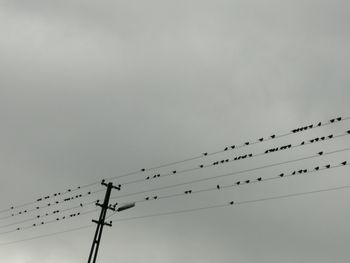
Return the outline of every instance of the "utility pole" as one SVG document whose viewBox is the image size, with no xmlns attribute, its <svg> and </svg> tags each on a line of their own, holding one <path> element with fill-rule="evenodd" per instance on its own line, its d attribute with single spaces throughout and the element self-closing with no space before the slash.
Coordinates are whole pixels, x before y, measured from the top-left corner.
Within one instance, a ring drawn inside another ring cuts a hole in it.
<svg viewBox="0 0 350 263">
<path fill-rule="evenodd" d="M 109 201 L 112 189 L 115 189 L 120 190 L 120 184 L 118 187 L 113 185 L 114 184 L 110 182 L 106 185 L 105 180 L 102 180 L 101 184 L 107 187 L 107 188 L 103 204 L 101 204 L 97 201 L 96 205 L 101 207 L 101 211 L 100 216 L 98 221 L 94 220 L 91 221 L 97 224 L 97 226 L 96 231 L 94 237 L 88 261 L 88 263 L 95 263 L 96 261 L 97 256 L 101 239 L 103 229 L 104 225 L 106 225 L 110 227 L 112 226 L 112 222 L 108 223 L 105 222 L 106 216 L 108 209 L 115 211 L 115 206 L 111 206 L 109 205 Z"/>
</svg>

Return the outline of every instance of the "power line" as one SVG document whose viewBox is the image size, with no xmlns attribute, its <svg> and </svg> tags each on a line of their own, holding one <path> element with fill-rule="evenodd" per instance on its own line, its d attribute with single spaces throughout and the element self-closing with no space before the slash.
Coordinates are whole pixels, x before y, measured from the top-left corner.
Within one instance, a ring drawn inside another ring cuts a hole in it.
<svg viewBox="0 0 350 263">
<path fill-rule="evenodd" d="M 223 164 L 236 161 L 244 160 L 248 155 L 248 158 L 252 158 L 281 151 L 293 149 L 299 147 L 317 143 L 331 140 L 343 137 L 349 135 L 350 131 L 345 131 L 347 132 L 336 135 L 331 134 L 327 136 L 323 136 L 314 138 L 309 140 L 303 141 L 299 144 L 293 145 L 289 144 L 278 147 L 273 147 L 256 154 L 248 154 L 237 156 L 231 159 L 227 159 L 220 161 L 222 162 L 217 161 L 207 165 L 201 165 L 198 167 L 182 170 L 177 171 L 176 175 L 196 170 L 210 168 L 208 167 L 216 166 L 218 163 Z M 20 211 L 11 215 L 0 218 L 0 221 L 6 219 L 11 218 L 32 212 L 41 210 L 50 207 L 54 206 L 70 201 L 78 199 L 85 197 L 89 195 L 93 195 L 105 191 L 103 189 L 99 190 L 86 192 L 86 194 L 82 194 L 67 198 L 51 203 L 49 203 L 43 206 L 38 206 L 32 209 Z M 141 182 L 138 180 L 126 183 L 121 184 L 126 185 Z M 157 177 L 163 177 L 172 175 L 175 173 L 170 173 L 166 174 L 160 175 Z M 25 222 L 30 221 L 30 219 L 28 219 L 20 222 Z M 59 193 L 53 195 L 59 196 L 62 194 L 60 193 Z M 71 188 L 66 191 L 71 193 Z M 11 226 L 16 223 L 12 223 Z M 143 179 L 140 181 L 145 181 Z M 0 226 L 1 228 L 5 226 Z M 81 188 L 77 188 L 76 190 Z"/>
<path fill-rule="evenodd" d="M 158 213 L 141 216 L 130 217 L 121 219 L 113 220 L 112 222 L 130 221 L 132 220 L 148 218 L 153 217 L 169 215 L 185 213 L 193 212 L 203 210 L 207 210 L 215 208 L 227 207 L 230 206 L 241 205 L 260 202 L 272 200 L 285 199 L 285 198 L 301 196 L 309 195 L 319 193 L 339 190 L 348 189 L 350 188 L 350 185 L 344 185 L 346 186 L 342 186 L 317 190 L 296 193 L 283 195 L 275 196 L 264 198 L 250 200 L 236 201 L 230 201 L 225 203 L 214 205 L 188 209 Z M 112 215 L 109 216 L 112 217 Z"/>
<path fill-rule="evenodd" d="M 290 173 L 281 173 L 277 176 L 264 178 L 262 177 L 258 177 L 254 179 L 237 181 L 233 184 L 223 185 L 217 184 L 213 187 L 206 188 L 198 190 L 187 189 L 186 191 L 179 193 L 172 194 L 168 195 L 158 195 L 151 197 L 146 197 L 143 199 L 130 201 L 133 203 L 137 203 L 153 201 L 172 198 L 182 196 L 187 196 L 195 194 L 214 191 L 223 190 L 228 190 L 229 188 L 240 187 L 246 185 L 250 185 L 256 183 L 260 183 L 268 181 L 284 179 L 293 176 L 299 176 L 312 173 L 317 173 L 326 170 L 334 169 L 342 167 L 345 167 L 350 165 L 346 160 L 340 164 L 332 166 L 328 164 L 323 166 L 317 166 L 311 170 L 307 169 L 297 169 Z M 123 206 L 123 203 L 119 204 Z"/>
<path fill-rule="evenodd" d="M 156 200 L 172 198 L 191 194 L 189 195 L 200 193 L 212 191 L 222 190 L 226 190 L 229 188 L 241 186 L 249 184 L 259 183 L 273 180 L 287 178 L 291 176 L 299 175 L 303 174 L 304 175 L 310 173 L 315 173 L 331 169 L 348 166 L 350 165 L 347 161 L 343 161 L 343 162 L 337 165 L 332 165 L 334 166 L 328 165 L 318 166 L 312 169 L 314 170 L 303 169 L 295 170 L 289 174 L 285 173 L 280 173 L 278 176 L 265 178 L 259 177 L 255 179 L 251 180 L 247 180 L 239 181 L 234 184 L 224 185 L 217 185 L 213 187 L 197 190 L 193 190 L 191 189 L 184 192 L 169 195 L 161 196 L 157 196 L 157 198 L 147 198 L 140 200 L 135 200 L 131 202 L 138 203 Z M 34 218 L 22 221 L 7 225 L 2 227 L 10 226 L 19 223 L 27 222 L 32 220 L 36 220 L 38 218 Z M 78 207 L 72 207 L 61 211 L 66 211 L 78 208 L 81 206 L 76 206 Z M 14 232 L 19 230 L 17 228 L 4 233 L 9 233 Z M 98 210 L 94 209 L 87 213 L 96 212 Z M 51 222 L 57 222 L 54 220 L 45 223 L 45 225 Z M 90 202 L 89 204 L 96 203 L 94 202 Z M 86 213 L 81 213 L 82 215 Z M 25 229 L 24 227 L 20 229 Z M 124 204 L 119 204 L 122 205 Z"/>
<path fill-rule="evenodd" d="M 152 214 L 141 216 L 131 217 L 120 219 L 115 220 L 112 222 L 117 222 L 128 221 L 147 218 L 161 216 L 171 215 L 176 214 L 187 213 L 204 210 L 208 210 L 216 208 L 226 207 L 236 205 L 242 205 L 251 203 L 255 203 L 267 201 L 272 200 L 285 199 L 291 197 L 310 195 L 318 193 L 335 191 L 340 190 L 349 189 L 350 185 L 346 185 L 344 186 L 334 187 L 311 191 L 275 196 L 264 198 L 234 202 L 235 201 L 226 202 L 226 203 L 209 206 L 202 207 L 183 210 L 172 211 L 160 213 Z M 62 234 L 92 227 L 93 224 L 83 226 L 62 231 L 59 231 L 47 234 L 37 236 L 25 239 L 17 240 L 4 243 L 0 243 L 0 246 L 5 246 L 9 245 L 43 238 Z M 106 218 L 106 219 L 111 217 L 112 215 Z"/>
<path fill-rule="evenodd" d="M 94 209 L 84 212 L 79 212 L 70 214 L 63 216 L 58 217 L 52 220 L 44 221 L 30 225 L 21 227 L 18 227 L 14 229 L 2 232 L 0 232 L 0 235 L 2 235 L 20 231 L 27 230 L 54 223 L 59 223 L 57 222 L 65 221 L 78 217 L 98 211 L 96 210 L 98 209 Z"/>
<path fill-rule="evenodd" d="M 252 145 L 257 144 L 268 141 L 273 140 L 290 135 L 297 133 L 303 132 L 307 130 L 310 130 L 325 126 L 331 125 L 337 123 L 345 121 L 350 119 L 350 116 L 344 118 L 340 117 L 334 118 L 324 123 L 320 122 L 319 121 L 317 125 L 313 125 L 313 124 L 294 129 L 289 132 L 283 134 L 277 135 L 273 134 L 265 139 L 263 137 L 252 142 L 248 141 L 242 144 L 237 146 L 235 145 L 227 146 L 222 150 L 211 152 L 205 152 L 200 155 L 192 157 L 178 161 L 167 163 L 162 165 L 156 166 L 149 168 L 144 168 L 140 171 L 136 171 L 131 173 L 105 178 L 107 180 L 112 180 L 117 179 L 131 175 L 137 174 L 141 172 L 145 172 L 155 170 L 161 168 L 167 167 L 173 165 L 182 163 L 202 158 L 208 156 L 210 156 L 229 151 L 246 147 Z"/>
<path fill-rule="evenodd" d="M 149 193 L 156 191 L 174 188 L 180 186 L 182 186 L 211 180 L 219 178 L 224 177 L 232 176 L 240 174 L 259 170 L 267 168 L 275 167 L 281 165 L 292 163 L 305 160 L 322 157 L 323 156 L 329 155 L 346 151 L 350 150 L 350 146 L 342 149 L 328 152 L 319 152 L 313 155 L 308 156 L 295 159 L 291 160 L 284 161 L 252 168 L 242 170 L 223 174 L 194 180 L 182 183 L 174 184 L 170 185 L 136 192 L 117 196 L 111 197 L 111 201 L 112 200 L 120 198 L 132 196 L 140 194 Z"/>
<path fill-rule="evenodd" d="M 317 143 L 331 140 L 339 138 L 350 135 L 350 130 L 344 133 L 334 136 L 333 134 L 326 136 L 317 137 L 307 141 L 303 141 L 299 144 L 291 145 L 293 144 L 288 144 L 281 146 L 277 147 L 273 147 L 256 154 L 251 153 L 247 154 L 243 154 L 230 158 L 222 159 L 218 161 L 215 161 L 210 164 L 205 165 L 201 165 L 194 167 L 181 170 L 173 170 L 172 172 L 163 174 L 158 174 L 151 177 L 149 176 L 144 179 L 138 179 L 121 184 L 122 185 L 128 185 L 150 180 L 153 179 L 157 179 L 163 177 L 172 176 L 176 174 L 181 174 L 191 172 L 198 170 L 229 163 L 253 158 L 287 150 L 290 150 L 295 148 Z"/>
<path fill-rule="evenodd" d="M 114 176 L 106 179 L 107 180 L 111 180 L 137 174 L 141 172 L 145 172 L 186 162 L 202 158 L 208 156 L 215 155 L 224 152 L 233 150 L 268 141 L 276 139 L 297 133 L 303 132 L 307 130 L 315 129 L 321 127 L 331 125 L 336 123 L 343 122 L 350 119 L 350 116 L 344 118 L 340 117 L 334 118 L 328 121 L 324 122 L 320 122 L 316 125 L 311 124 L 294 129 L 289 132 L 278 135 L 274 134 L 266 138 L 263 137 L 251 142 L 249 141 L 237 146 L 233 145 L 226 147 L 222 150 L 211 152 L 206 152 L 200 155 L 188 158 L 181 160 L 160 165 L 148 168 L 144 168 L 140 170 L 123 174 L 118 176 Z M 16 209 L 22 208 L 31 205 L 35 204 L 40 201 L 55 197 L 58 195 L 62 195 L 98 184 L 101 181 L 96 181 L 85 185 L 79 186 L 73 189 L 69 189 L 62 193 L 59 192 L 51 195 L 45 196 L 40 198 L 35 201 L 29 202 L 19 205 L 13 206 L 7 209 L 0 210 L 0 214 L 6 212 Z"/>
</svg>

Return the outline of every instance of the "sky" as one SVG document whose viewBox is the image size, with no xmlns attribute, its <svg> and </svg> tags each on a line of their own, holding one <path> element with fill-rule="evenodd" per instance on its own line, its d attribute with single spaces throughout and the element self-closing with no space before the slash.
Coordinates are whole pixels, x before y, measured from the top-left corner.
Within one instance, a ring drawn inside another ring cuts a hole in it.
<svg viewBox="0 0 350 263">
<path fill-rule="evenodd" d="M 229 145 L 238 144 L 274 134 L 283 134 L 295 128 L 340 116 L 349 118 L 350 76 L 349 30 L 350 2 L 343 0 L 302 0 L 168 1 L 71 0 L 51 1 L 0 0 L 0 208 L 4 209 L 73 187 L 191 157 L 206 152 L 215 152 Z M 207 263 L 211 262 L 270 263 L 348 262 L 348 245 L 350 241 L 348 203 L 349 189 L 313 195 L 255 203 L 233 207 L 115 222 L 112 228 L 105 227 L 97 262 Z M 248 200 L 350 184 L 347 167 L 316 175 L 279 180 L 227 190 L 141 203 L 129 210 L 111 217 L 115 220 L 137 216 L 225 203 L 232 200 Z M 75 263 L 87 261 L 94 232 L 92 228 L 0 247 L 1 263 Z M 317 144 L 243 161 L 128 186 L 111 196 L 148 189 L 297 158 L 323 151 L 332 151 L 350 146 L 347 136 Z M 331 134 L 342 134 L 349 129 L 349 122 L 338 123 L 230 152 L 156 170 L 160 173 L 189 168 L 246 152 L 261 152 L 268 148 Z M 67 221 L 9 234 L 0 234 L 0 243 L 15 241 L 89 224 L 99 213 L 95 212 Z M 350 158 L 349 151 L 321 158 L 237 175 L 235 181 L 275 175 L 281 172 L 328 163 L 337 164 Z M 198 189 L 232 182 L 233 178 L 223 178 L 194 185 L 190 189 Z M 112 181 L 117 184 L 144 177 L 143 173 Z M 181 187 L 155 193 L 164 195 L 185 191 Z M 127 197 L 122 202 L 134 201 L 135 197 Z M 90 189 L 104 189 L 97 184 Z"/>
</svg>

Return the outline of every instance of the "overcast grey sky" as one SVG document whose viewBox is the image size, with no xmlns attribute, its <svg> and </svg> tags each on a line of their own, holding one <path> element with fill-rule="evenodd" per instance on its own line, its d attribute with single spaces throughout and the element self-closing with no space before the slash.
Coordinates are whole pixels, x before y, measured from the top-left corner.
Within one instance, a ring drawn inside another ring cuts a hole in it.
<svg viewBox="0 0 350 263">
<path fill-rule="evenodd" d="M 292 128 L 338 116 L 350 116 L 349 99 L 350 69 L 350 2 L 345 0 L 241 1 L 190 1 L 149 1 L 76 0 L 42 1 L 0 0 L 0 138 L 1 208 L 34 200 L 41 196 L 108 177 L 188 157 L 275 133 L 284 133 Z M 350 191 L 345 190 L 336 192 L 192 213 L 121 222 L 105 230 L 98 262 L 207 263 L 217 262 L 264 263 L 304 263 L 348 262 L 350 238 L 348 202 Z M 261 184 L 229 191 L 184 197 L 139 205 L 119 217 L 127 217 L 207 205 L 234 200 L 243 200 L 349 184 L 347 167 L 317 176 Z M 86 262 L 94 232 L 91 228 L 72 233 L 0 247 L 1 263 L 71 263 Z M 332 150 L 349 146 L 349 139 L 345 137 L 282 155 L 260 158 L 188 175 L 194 178 L 238 170 L 309 154 L 325 149 Z M 86 224 L 97 217 L 97 212 L 69 222 L 0 236 L 1 243 L 48 233 Z M 248 149 L 255 153 L 268 147 L 334 133 L 341 133 L 349 129 L 349 123 L 345 122 Z M 343 153 L 325 159 L 269 169 L 239 176 L 243 178 L 272 175 L 290 169 L 349 159 L 349 153 Z M 185 176 L 159 182 L 155 187 L 189 179 Z M 199 161 L 160 171 L 198 166 Z M 148 189 L 149 185 L 139 184 L 124 191 Z M 209 187 L 209 182 L 197 187 Z M 218 183 L 232 182 L 232 178 Z"/>
</svg>

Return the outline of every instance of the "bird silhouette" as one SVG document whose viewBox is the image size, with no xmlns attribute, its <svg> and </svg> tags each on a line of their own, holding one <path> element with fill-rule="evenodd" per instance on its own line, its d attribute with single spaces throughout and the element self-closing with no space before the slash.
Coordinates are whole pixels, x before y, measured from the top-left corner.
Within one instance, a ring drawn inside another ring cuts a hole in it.
<svg viewBox="0 0 350 263">
<path fill-rule="evenodd" d="M 318 166 L 314 168 L 317 172 L 319 170 L 319 166 Z"/>
<path fill-rule="evenodd" d="M 271 135 L 271 137 L 273 140 L 276 136 L 277 135 Z"/>
<path fill-rule="evenodd" d="M 319 155 L 323 155 L 323 151 L 322 151 L 317 154 Z"/>
<path fill-rule="evenodd" d="M 259 140 L 261 143 L 264 139 L 265 138 L 260 138 Z"/>
<path fill-rule="evenodd" d="M 205 166 L 203 165 L 198 166 L 201 168 L 202 168 Z"/>
<path fill-rule="evenodd" d="M 228 149 L 228 147 L 225 147 L 224 151 L 227 151 Z"/>
<path fill-rule="evenodd" d="M 317 126 L 318 126 L 318 127 L 322 125 L 322 123 L 320 121 Z"/>
<path fill-rule="evenodd" d="M 332 133 L 331 135 L 328 136 L 329 139 L 332 139 L 333 137 Z"/>
<path fill-rule="evenodd" d="M 237 184 L 235 185 L 240 185 L 240 181 L 239 181 L 235 183 Z"/>
<path fill-rule="evenodd" d="M 347 133 L 350 134 L 350 130 L 348 130 Z"/>
<path fill-rule="evenodd" d="M 207 156 L 209 154 L 206 152 L 202 154 L 205 156 Z"/>
<path fill-rule="evenodd" d="M 335 119 L 331 119 L 330 122 L 333 123 L 334 123 Z"/>
<path fill-rule="evenodd" d="M 282 173 L 278 176 L 283 177 L 284 175 L 284 173 Z"/>
<path fill-rule="evenodd" d="M 339 117 L 338 116 L 337 121 L 341 121 L 342 119 L 343 118 Z"/>
<path fill-rule="evenodd" d="M 249 142 L 245 142 L 245 145 L 249 145 Z"/>
<path fill-rule="evenodd" d="M 142 168 L 141 171 L 144 172 L 145 170 L 145 168 Z"/>
<path fill-rule="evenodd" d="M 332 165 L 325 165 L 325 166 L 328 170 L 331 166 Z"/>
<path fill-rule="evenodd" d="M 235 147 L 235 145 L 233 145 L 232 144 L 231 149 L 234 149 Z"/>
<path fill-rule="evenodd" d="M 217 189 L 220 189 L 220 185 L 217 185 Z"/>
<path fill-rule="evenodd" d="M 347 161 L 345 161 L 340 164 L 345 165 L 347 164 Z"/>
<path fill-rule="evenodd" d="M 230 205 L 233 205 L 234 203 L 234 201 L 232 201 L 231 200 Z"/>
<path fill-rule="evenodd" d="M 258 180 L 256 181 L 261 181 L 263 179 L 260 177 L 256 179 Z"/>
<path fill-rule="evenodd" d="M 246 180 L 245 182 L 246 184 L 250 183 L 250 180 Z"/>
</svg>

